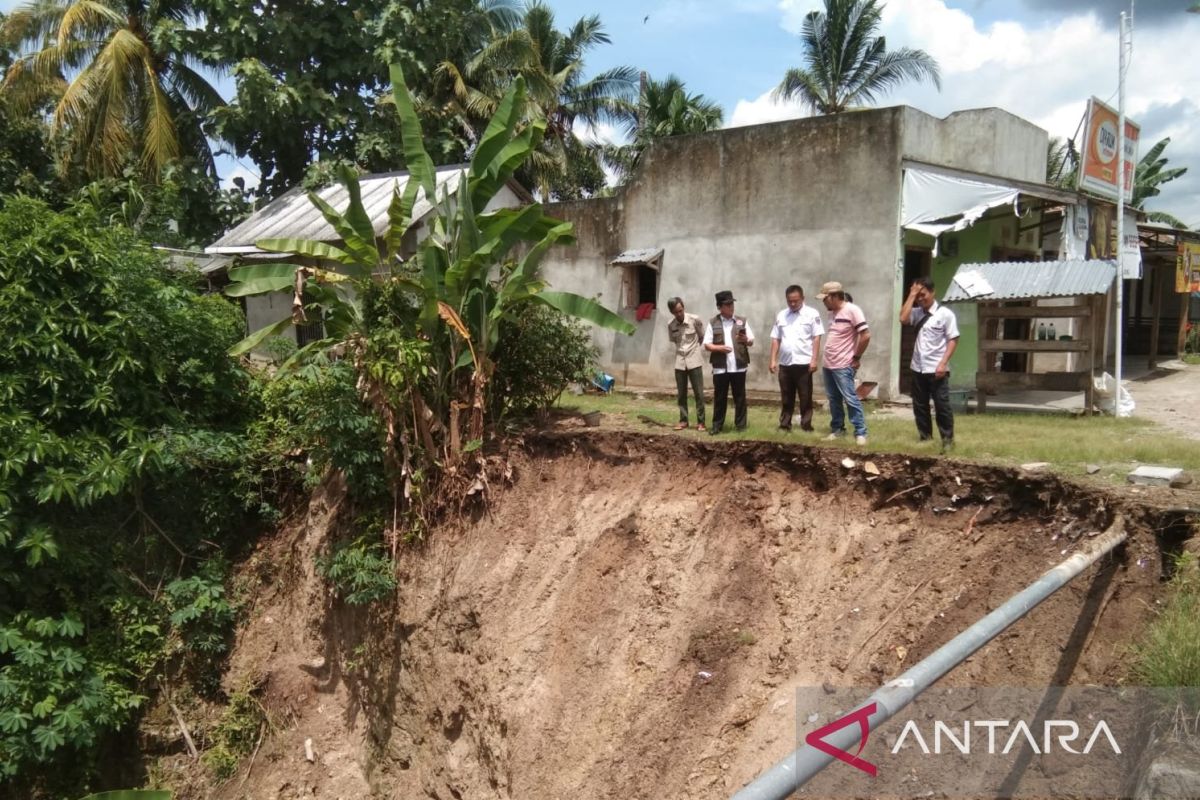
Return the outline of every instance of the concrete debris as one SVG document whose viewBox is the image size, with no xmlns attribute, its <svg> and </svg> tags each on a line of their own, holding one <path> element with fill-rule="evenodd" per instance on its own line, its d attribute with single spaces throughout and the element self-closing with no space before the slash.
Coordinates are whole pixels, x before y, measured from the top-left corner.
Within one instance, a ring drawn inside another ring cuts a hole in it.
<svg viewBox="0 0 1200 800">
<path fill-rule="evenodd" d="M 1127 475 L 1128 483 L 1153 486 L 1169 486 L 1183 475 L 1183 470 L 1179 468 L 1142 465 Z"/>
<path fill-rule="evenodd" d="M 1021 465 L 1020 469 L 1023 471 L 1032 472 L 1044 471 L 1050 466 L 1049 462 L 1032 462 Z"/>
</svg>

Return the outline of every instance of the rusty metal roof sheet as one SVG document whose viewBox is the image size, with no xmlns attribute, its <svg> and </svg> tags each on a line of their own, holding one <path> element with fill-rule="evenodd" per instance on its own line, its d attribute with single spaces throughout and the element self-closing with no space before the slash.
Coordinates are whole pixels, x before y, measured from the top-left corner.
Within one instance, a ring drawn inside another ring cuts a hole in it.
<svg viewBox="0 0 1200 800">
<path fill-rule="evenodd" d="M 615 266 L 645 264 L 655 266 L 664 253 L 663 248 L 644 248 L 625 251 L 610 261 L 610 264 Z"/>
<path fill-rule="evenodd" d="M 1061 261 L 969 263 L 961 264 L 943 299 L 945 302 L 1015 300 L 1052 297 L 1066 297 L 1107 293 L 1115 278 L 1115 264 L 1110 260 L 1063 260 Z M 957 279 L 960 274 L 974 272 L 990 286 L 992 292 L 972 297 L 966 292 Z"/>
<path fill-rule="evenodd" d="M 208 253 L 236 254 L 260 252 L 254 244 L 258 241 L 271 238 L 296 238 L 328 242 L 337 241 L 341 238 L 308 198 L 302 187 L 295 187 L 268 204 L 204 249 Z M 403 192 L 409 176 L 407 171 L 360 176 L 360 183 L 363 207 L 373 223 L 376 235 L 382 237 L 388 226 L 388 212 L 394 189 Z M 318 190 L 315 194 L 340 212 L 344 211 L 348 203 L 348 192 L 340 182 Z M 439 191 L 455 191 L 466 167 L 460 165 L 437 168 L 437 184 Z M 418 220 L 429 212 L 432 206 L 421 191 L 414 206 L 413 217 Z"/>
</svg>

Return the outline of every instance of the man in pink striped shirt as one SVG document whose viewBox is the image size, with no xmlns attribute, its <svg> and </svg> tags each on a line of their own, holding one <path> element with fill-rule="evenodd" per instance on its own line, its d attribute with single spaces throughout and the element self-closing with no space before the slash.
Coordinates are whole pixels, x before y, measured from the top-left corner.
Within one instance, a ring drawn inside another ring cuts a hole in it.
<svg viewBox="0 0 1200 800">
<path fill-rule="evenodd" d="M 823 352 L 823 376 L 831 414 L 831 432 L 827 439 L 835 440 L 845 435 L 845 418 L 847 409 L 854 430 L 856 445 L 867 445 L 867 429 L 864 410 L 855 390 L 854 379 L 870 340 L 869 326 L 861 309 L 847 299 L 842 285 L 837 282 L 826 282 L 816 296 L 830 312 Z"/>
</svg>

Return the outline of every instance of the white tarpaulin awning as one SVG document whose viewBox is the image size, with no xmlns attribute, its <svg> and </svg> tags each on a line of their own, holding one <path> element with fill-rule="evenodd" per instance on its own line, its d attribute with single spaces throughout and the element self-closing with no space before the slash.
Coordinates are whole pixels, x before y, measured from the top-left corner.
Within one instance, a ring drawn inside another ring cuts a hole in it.
<svg viewBox="0 0 1200 800">
<path fill-rule="evenodd" d="M 968 178 L 910 167 L 905 169 L 901 215 L 901 227 L 936 237 L 945 232 L 963 230 L 976 222 L 990 208 L 1015 203 L 1021 194 L 1020 189 Z"/>
</svg>

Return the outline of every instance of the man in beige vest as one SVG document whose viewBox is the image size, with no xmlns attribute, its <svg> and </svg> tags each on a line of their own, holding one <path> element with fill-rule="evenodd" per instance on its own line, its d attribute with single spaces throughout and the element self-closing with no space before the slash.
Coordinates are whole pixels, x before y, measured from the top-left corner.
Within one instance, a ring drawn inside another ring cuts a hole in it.
<svg viewBox="0 0 1200 800">
<path fill-rule="evenodd" d="M 705 431 L 705 416 L 702 369 L 704 360 L 702 346 L 705 328 L 705 323 L 699 316 L 686 312 L 682 298 L 672 297 L 667 302 L 667 307 L 673 317 L 668 324 L 668 335 L 676 350 L 674 369 L 676 381 L 679 421 L 674 430 L 680 430 L 688 428 L 688 387 L 690 382 L 696 406 L 697 430 Z"/>
</svg>

